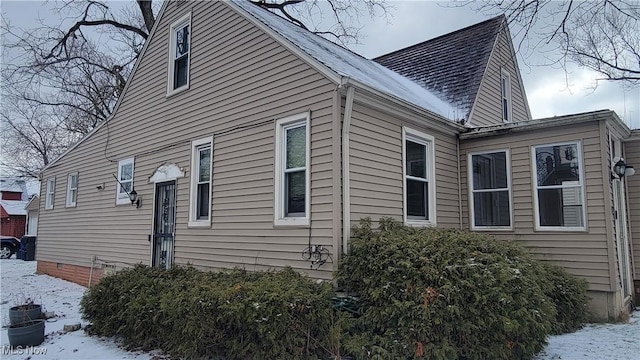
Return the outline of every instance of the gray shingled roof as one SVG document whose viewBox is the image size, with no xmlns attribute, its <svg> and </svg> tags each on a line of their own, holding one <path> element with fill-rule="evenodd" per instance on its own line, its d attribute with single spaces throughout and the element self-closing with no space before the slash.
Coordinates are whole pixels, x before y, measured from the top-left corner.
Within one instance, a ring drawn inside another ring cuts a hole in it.
<svg viewBox="0 0 640 360">
<path fill-rule="evenodd" d="M 477 94 L 484 71 L 487 65 L 497 36 L 506 22 L 503 15 L 485 21 L 391 53 L 372 59 L 380 64 L 412 80 L 438 96 L 443 100 L 454 105 L 464 112 L 458 117 L 467 120 Z"/>
</svg>

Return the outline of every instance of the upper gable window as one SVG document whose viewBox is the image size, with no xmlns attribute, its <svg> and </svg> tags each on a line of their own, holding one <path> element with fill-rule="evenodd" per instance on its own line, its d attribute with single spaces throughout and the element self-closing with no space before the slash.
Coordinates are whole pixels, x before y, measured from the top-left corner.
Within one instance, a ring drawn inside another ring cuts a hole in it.
<svg viewBox="0 0 640 360">
<path fill-rule="evenodd" d="M 435 199 L 435 166 L 434 137 L 408 128 L 403 128 L 403 154 L 404 176 L 404 221 L 409 225 L 436 225 Z"/>
<path fill-rule="evenodd" d="M 536 229 L 541 230 L 585 230 L 584 181 L 583 176 L 581 146 L 580 142 L 571 142 L 569 143 L 553 144 L 536 146 L 532 147 L 532 156 L 534 171 L 534 192 L 536 219 Z"/>
<path fill-rule="evenodd" d="M 503 122 L 512 122 L 512 108 L 511 89 L 511 85 L 510 74 L 503 70 L 501 73 L 501 88 L 502 110 L 502 114 Z"/>
<path fill-rule="evenodd" d="M 78 188 L 78 172 L 68 174 L 67 184 L 66 207 L 76 207 Z"/>
<path fill-rule="evenodd" d="M 129 194 L 133 188 L 134 162 L 134 158 L 129 159 L 121 160 L 118 165 L 118 183 L 116 184 L 117 190 L 116 205 L 126 204 L 130 204 Z"/>
<path fill-rule="evenodd" d="M 169 61 L 168 84 L 167 95 L 189 88 L 190 43 L 191 27 L 191 14 L 189 13 L 173 23 L 170 29 L 170 52 Z"/>
</svg>

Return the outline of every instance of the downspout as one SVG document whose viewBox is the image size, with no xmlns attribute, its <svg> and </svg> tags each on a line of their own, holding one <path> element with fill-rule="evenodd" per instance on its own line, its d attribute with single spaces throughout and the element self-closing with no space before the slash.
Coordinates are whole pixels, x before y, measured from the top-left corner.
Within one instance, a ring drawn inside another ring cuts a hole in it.
<svg viewBox="0 0 640 360">
<path fill-rule="evenodd" d="M 461 230 L 463 227 L 463 217 L 462 200 L 461 181 L 460 148 L 460 136 L 456 134 L 456 151 L 457 161 L 458 189 L 459 211 L 459 224 Z M 469 166 L 469 164 L 466 165 Z"/>
<path fill-rule="evenodd" d="M 350 177 L 349 156 L 350 142 L 349 137 L 351 120 L 355 90 L 353 86 L 347 86 L 347 91 L 345 109 L 342 130 L 342 187 L 343 221 L 342 225 L 343 229 L 342 246 L 343 254 L 347 254 L 349 249 L 348 245 L 348 241 L 350 237 L 350 224 L 351 220 L 350 213 Z M 343 79 L 343 84 L 347 84 L 349 79 Z"/>
</svg>

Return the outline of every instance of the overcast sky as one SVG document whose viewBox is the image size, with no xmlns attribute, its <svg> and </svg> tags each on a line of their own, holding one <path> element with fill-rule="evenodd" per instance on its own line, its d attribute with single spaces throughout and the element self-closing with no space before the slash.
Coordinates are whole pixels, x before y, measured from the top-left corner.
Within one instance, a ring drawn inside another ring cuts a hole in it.
<svg viewBox="0 0 640 360">
<path fill-rule="evenodd" d="M 533 118 L 539 118 L 604 109 L 614 110 L 627 124 L 634 128 L 640 128 L 640 87 L 625 89 L 620 83 L 602 82 L 594 89 L 598 75 L 585 69 L 581 69 L 575 66 L 567 76 L 562 69 L 549 66 L 531 66 L 535 64 L 548 63 L 542 49 L 524 49 L 518 56 L 518 61 L 526 92 Z M 350 46 L 353 50 L 366 57 L 371 58 L 430 39 L 485 20 L 493 17 L 475 11 L 469 7 L 456 7 L 450 2 L 420 1 L 391 1 L 395 8 L 392 12 L 393 16 L 388 25 L 384 20 L 378 19 L 364 21 L 363 33 L 366 37 L 360 45 Z M 518 29 L 511 28 L 511 34 L 515 37 Z M 514 44 L 516 48 L 519 42 L 517 38 Z"/>
<path fill-rule="evenodd" d="M 631 128 L 640 128 L 640 87 L 626 89 L 619 83 L 600 82 L 595 89 L 597 74 L 575 67 L 567 77 L 563 70 L 547 66 L 532 66 L 546 61 L 542 50 L 527 50 L 518 54 L 518 60 L 532 116 L 538 118 L 604 109 L 614 110 Z M 360 45 L 349 46 L 352 50 L 368 58 L 384 54 L 488 19 L 489 15 L 479 13 L 468 7 L 451 7 L 452 3 L 446 3 L 430 1 L 390 1 L 394 8 L 389 23 L 379 18 L 361 20 L 363 38 Z M 33 1 L 2 1 L 1 5 L 3 16 L 13 24 L 28 27 L 30 23 L 35 25 L 35 19 L 39 16 L 46 19 L 55 15 L 49 14 L 45 3 Z M 511 28 L 512 35 L 517 34 L 517 29 Z"/>
</svg>

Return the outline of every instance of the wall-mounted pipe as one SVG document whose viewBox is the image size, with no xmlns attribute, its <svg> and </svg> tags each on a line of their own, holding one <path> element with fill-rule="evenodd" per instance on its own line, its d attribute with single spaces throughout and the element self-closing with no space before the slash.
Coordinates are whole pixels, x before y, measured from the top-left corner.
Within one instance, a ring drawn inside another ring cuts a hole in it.
<svg viewBox="0 0 640 360">
<path fill-rule="evenodd" d="M 345 108 L 342 131 L 342 175 L 343 185 L 342 183 L 343 224 L 342 249 L 344 254 L 347 254 L 349 248 L 348 243 L 350 235 L 351 222 L 350 209 L 350 177 L 349 156 L 350 142 L 349 138 L 351 121 L 355 91 L 354 87 L 348 86 L 347 91 Z"/>
</svg>

